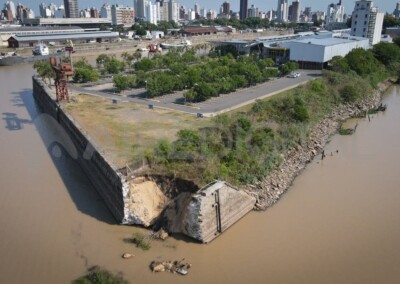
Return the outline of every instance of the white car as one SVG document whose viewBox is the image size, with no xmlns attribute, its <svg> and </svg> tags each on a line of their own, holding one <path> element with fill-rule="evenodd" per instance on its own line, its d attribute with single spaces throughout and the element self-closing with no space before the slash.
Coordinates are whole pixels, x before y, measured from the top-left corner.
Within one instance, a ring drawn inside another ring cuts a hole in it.
<svg viewBox="0 0 400 284">
<path fill-rule="evenodd" d="M 297 72 L 293 72 L 291 73 L 286 77 L 291 78 L 295 78 L 300 77 L 301 74 Z"/>
</svg>

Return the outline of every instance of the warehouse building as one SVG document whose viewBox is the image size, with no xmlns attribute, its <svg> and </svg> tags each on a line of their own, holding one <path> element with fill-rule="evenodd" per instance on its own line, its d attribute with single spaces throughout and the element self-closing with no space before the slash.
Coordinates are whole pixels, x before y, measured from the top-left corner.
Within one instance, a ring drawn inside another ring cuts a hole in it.
<svg viewBox="0 0 400 284">
<path fill-rule="evenodd" d="M 17 35 L 13 36 L 8 39 L 8 47 L 13 48 L 28 47 L 32 47 L 39 42 L 47 44 L 51 43 L 51 45 L 64 45 L 67 40 L 71 40 L 74 44 L 102 42 L 109 42 L 119 40 L 119 35 L 117 32 L 101 31 L 95 32 L 88 32 L 57 34 L 43 34 L 23 36 Z"/>
<path fill-rule="evenodd" d="M 369 39 L 366 38 L 342 35 L 340 36 L 325 37 L 327 36 L 319 37 L 318 36 L 301 38 L 283 43 L 282 46 L 290 50 L 289 56 L 289 60 L 299 62 L 301 69 L 323 69 L 329 61 L 336 56 L 345 56 L 352 50 L 356 48 L 361 48 L 366 49 L 370 48 Z"/>
</svg>

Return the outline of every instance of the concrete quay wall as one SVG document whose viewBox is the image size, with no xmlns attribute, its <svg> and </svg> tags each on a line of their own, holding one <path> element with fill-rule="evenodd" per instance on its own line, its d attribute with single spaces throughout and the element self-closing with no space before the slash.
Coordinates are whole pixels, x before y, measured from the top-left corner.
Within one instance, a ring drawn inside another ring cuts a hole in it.
<svg viewBox="0 0 400 284">
<path fill-rule="evenodd" d="M 55 96 L 54 91 L 50 89 L 39 79 L 34 76 L 32 79 L 33 83 L 33 95 L 41 110 L 55 119 L 64 130 L 71 140 L 76 150 L 74 153 L 78 163 L 106 204 L 118 223 L 123 223 L 124 217 L 124 202 L 123 193 L 124 177 L 118 173 L 116 168 L 100 153 L 98 149 L 91 140 L 89 136 L 82 131 L 74 120 L 64 111 L 62 106 L 55 102 Z"/>
</svg>

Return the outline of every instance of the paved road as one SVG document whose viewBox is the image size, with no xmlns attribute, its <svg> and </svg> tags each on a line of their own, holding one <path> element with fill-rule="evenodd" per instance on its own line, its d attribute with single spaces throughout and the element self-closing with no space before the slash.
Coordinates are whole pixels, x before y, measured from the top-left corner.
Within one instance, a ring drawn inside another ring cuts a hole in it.
<svg viewBox="0 0 400 284">
<path fill-rule="evenodd" d="M 124 96 L 104 92 L 88 90 L 82 87 L 70 86 L 72 91 L 81 93 L 85 93 L 124 102 L 131 102 L 146 105 L 152 105 L 156 108 L 161 108 L 195 114 L 200 113 L 209 117 L 232 110 L 251 103 L 257 100 L 272 96 L 280 92 L 293 88 L 306 82 L 321 76 L 322 71 L 301 71 L 301 76 L 297 78 L 277 78 L 265 83 L 257 85 L 253 87 L 240 90 L 235 92 L 211 99 L 205 102 L 188 105 L 181 104 L 184 102 L 183 93 L 181 92 L 176 93 L 157 98 L 153 100 L 147 100 L 146 97 L 145 89 L 137 89 L 123 95 Z"/>
</svg>

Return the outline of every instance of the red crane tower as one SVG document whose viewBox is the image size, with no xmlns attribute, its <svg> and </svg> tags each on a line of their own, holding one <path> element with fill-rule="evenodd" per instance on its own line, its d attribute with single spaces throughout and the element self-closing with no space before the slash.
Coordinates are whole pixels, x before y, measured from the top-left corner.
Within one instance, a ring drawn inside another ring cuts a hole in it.
<svg viewBox="0 0 400 284">
<path fill-rule="evenodd" d="M 74 73 L 73 68 L 71 63 L 63 63 L 60 57 L 60 61 L 57 65 L 57 59 L 51 56 L 50 61 L 50 62 L 54 71 L 56 75 L 55 81 L 56 93 L 56 101 L 59 102 L 66 100 L 68 103 L 69 101 L 69 95 L 67 86 L 68 84 L 68 76 L 72 76 Z"/>
</svg>

